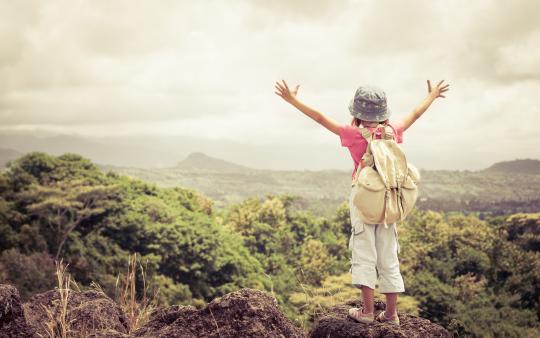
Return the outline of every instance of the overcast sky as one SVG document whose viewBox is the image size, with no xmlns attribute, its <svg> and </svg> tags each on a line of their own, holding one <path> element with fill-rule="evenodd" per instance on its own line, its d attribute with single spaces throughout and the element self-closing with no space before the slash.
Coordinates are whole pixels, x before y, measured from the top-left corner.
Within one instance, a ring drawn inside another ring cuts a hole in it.
<svg viewBox="0 0 540 338">
<path fill-rule="evenodd" d="M 426 113 L 405 133 L 403 146 L 411 162 L 428 169 L 479 169 L 498 161 L 520 158 L 540 158 L 540 19 L 540 1 L 320 1 L 316 0 L 144 1 L 55 1 L 0 1 L 0 132 L 43 130 L 89 137 L 146 139 L 148 144 L 158 137 L 181 137 L 190 141 L 183 145 L 185 152 L 202 150 L 211 155 L 250 166 L 286 169 L 352 169 L 352 161 L 346 148 L 340 146 L 339 138 L 289 105 L 274 93 L 274 81 L 285 79 L 291 85 L 300 84 L 299 99 L 342 123 L 351 123 L 347 104 L 360 84 L 376 84 L 386 91 L 393 119 L 401 118 L 423 100 L 427 92 L 426 79 L 436 83 L 443 78 L 451 86 L 446 98 L 436 100 Z M 211 145 L 201 150 L 200 144 L 231 144 L 213 153 Z M 278 155 L 289 144 L 299 155 Z M 272 159 L 257 152 L 258 147 L 269 150 Z"/>
</svg>

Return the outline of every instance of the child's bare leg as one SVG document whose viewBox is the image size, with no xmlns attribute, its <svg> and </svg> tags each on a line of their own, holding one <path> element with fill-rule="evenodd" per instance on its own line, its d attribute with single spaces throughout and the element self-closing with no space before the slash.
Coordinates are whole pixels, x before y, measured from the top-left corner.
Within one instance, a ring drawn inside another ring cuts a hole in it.
<svg viewBox="0 0 540 338">
<path fill-rule="evenodd" d="M 363 306 L 363 312 L 366 313 L 373 313 L 374 311 L 374 290 L 367 286 L 363 285 L 361 287 L 362 292 Z"/>
<path fill-rule="evenodd" d="M 389 318 L 396 314 L 397 314 L 397 303 L 398 293 L 385 293 L 386 299 L 386 307 L 385 314 L 387 318 Z"/>
</svg>

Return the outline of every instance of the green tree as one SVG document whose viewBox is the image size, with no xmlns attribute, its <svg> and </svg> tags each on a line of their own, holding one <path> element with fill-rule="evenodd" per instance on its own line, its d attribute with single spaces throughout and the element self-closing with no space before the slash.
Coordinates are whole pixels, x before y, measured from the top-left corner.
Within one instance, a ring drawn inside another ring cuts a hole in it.
<svg viewBox="0 0 540 338">
<path fill-rule="evenodd" d="M 305 282 L 312 285 L 320 286 L 323 279 L 329 276 L 329 272 L 328 267 L 335 264 L 335 258 L 329 254 L 328 250 L 322 242 L 314 239 L 308 239 L 301 248 L 301 259 L 300 263 Z"/>
<path fill-rule="evenodd" d="M 54 239 L 55 260 L 59 260 L 64 245 L 70 234 L 79 226 L 84 222 L 91 219 L 95 222 L 98 218 L 102 218 L 113 208 L 116 203 L 116 187 L 101 185 L 95 186 L 87 185 L 83 180 L 75 180 L 71 181 L 59 181 L 47 186 L 32 184 L 26 189 L 19 193 L 18 199 L 26 204 L 27 215 L 39 217 L 40 222 L 48 226 Z"/>
</svg>

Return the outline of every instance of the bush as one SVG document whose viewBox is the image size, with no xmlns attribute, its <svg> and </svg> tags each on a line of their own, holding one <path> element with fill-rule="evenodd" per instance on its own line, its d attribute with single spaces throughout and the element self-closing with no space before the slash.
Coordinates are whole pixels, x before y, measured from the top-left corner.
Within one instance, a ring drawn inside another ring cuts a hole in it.
<svg viewBox="0 0 540 338">
<path fill-rule="evenodd" d="M 56 282 L 55 275 L 56 268 L 52 257 L 46 253 L 34 253 L 27 255 L 21 253 L 15 249 L 11 249 L 3 252 L 0 256 L 0 283 L 9 283 L 15 285 L 18 289 L 22 299 L 25 300 L 35 293 L 43 292 L 54 288 Z"/>
</svg>

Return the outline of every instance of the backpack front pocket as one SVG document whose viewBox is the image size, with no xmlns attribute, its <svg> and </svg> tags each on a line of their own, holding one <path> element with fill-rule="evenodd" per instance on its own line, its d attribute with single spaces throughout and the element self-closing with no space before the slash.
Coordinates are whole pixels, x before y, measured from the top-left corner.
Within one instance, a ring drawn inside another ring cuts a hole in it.
<svg viewBox="0 0 540 338">
<path fill-rule="evenodd" d="M 381 222 L 384 218 L 385 202 L 385 195 L 386 191 L 385 186 L 377 171 L 371 167 L 365 167 L 359 172 L 357 184 L 353 188 L 354 195 L 353 200 L 353 207 L 355 207 L 362 221 L 367 224 L 376 224 Z"/>
</svg>

